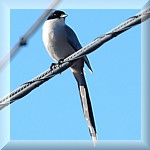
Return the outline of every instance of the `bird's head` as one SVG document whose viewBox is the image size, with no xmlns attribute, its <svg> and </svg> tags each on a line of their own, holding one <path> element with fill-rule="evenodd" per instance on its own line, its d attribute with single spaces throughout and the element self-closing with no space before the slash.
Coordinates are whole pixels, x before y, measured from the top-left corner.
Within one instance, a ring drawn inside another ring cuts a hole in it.
<svg viewBox="0 0 150 150">
<path fill-rule="evenodd" d="M 50 15 L 47 19 L 48 20 L 59 18 L 60 20 L 60 18 L 64 18 L 64 19 L 69 15 L 65 14 L 65 12 L 58 10 L 57 10 L 52 13 Z"/>
</svg>

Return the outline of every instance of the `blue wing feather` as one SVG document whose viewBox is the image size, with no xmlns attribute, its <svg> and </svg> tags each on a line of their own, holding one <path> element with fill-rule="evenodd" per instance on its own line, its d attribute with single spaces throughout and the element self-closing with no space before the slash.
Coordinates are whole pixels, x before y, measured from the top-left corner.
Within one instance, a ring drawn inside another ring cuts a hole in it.
<svg viewBox="0 0 150 150">
<path fill-rule="evenodd" d="M 75 33 L 70 27 L 66 25 L 66 34 L 68 41 L 70 44 L 75 50 L 76 51 L 82 48 L 82 47 Z"/>
<path fill-rule="evenodd" d="M 82 47 L 75 33 L 70 27 L 66 25 L 65 30 L 66 28 L 66 33 L 67 39 L 70 44 L 74 49 L 76 51 L 77 51 L 82 48 Z M 90 70 L 92 73 L 93 71 L 91 67 L 90 63 L 87 57 L 88 56 L 85 56 L 83 57 L 84 61 Z"/>
</svg>

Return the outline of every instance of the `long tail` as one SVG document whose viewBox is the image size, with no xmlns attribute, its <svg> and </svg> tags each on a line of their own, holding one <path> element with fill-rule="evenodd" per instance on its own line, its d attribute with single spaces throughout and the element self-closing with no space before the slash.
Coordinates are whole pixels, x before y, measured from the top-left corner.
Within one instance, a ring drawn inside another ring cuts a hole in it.
<svg viewBox="0 0 150 150">
<path fill-rule="evenodd" d="M 83 73 L 75 72 L 77 73 L 73 73 L 77 81 L 80 95 L 82 106 L 84 114 L 89 130 L 91 136 L 93 141 L 94 146 L 96 145 L 98 141 L 97 140 L 97 135 L 96 128 L 95 124 L 94 117 L 92 109 L 92 107 L 90 99 L 88 90 L 85 78 Z"/>
</svg>

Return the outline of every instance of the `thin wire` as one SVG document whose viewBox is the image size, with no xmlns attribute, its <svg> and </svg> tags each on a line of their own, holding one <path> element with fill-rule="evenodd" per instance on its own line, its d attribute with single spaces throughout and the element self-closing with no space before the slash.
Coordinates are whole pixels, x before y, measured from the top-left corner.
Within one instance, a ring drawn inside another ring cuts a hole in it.
<svg viewBox="0 0 150 150">
<path fill-rule="evenodd" d="M 150 7 L 148 8 L 135 16 L 134 16 L 130 18 L 120 25 L 116 27 L 116 28 L 94 40 L 94 41 L 90 43 L 86 46 L 82 48 L 76 52 L 64 59 L 64 61 L 60 64 L 58 64 L 56 68 L 52 69 L 50 69 L 46 71 L 37 77 L 21 86 L 8 95 L 0 99 L 0 110 L 2 109 L 11 103 L 23 97 L 40 85 L 47 81 L 51 78 L 55 76 L 56 74 L 60 73 L 70 67 L 75 60 L 80 58 L 92 52 L 108 41 L 112 39 L 118 35 L 124 32 L 138 24 L 150 18 Z"/>
<path fill-rule="evenodd" d="M 44 20 L 52 11 L 58 4 L 61 0 L 54 0 L 53 2 L 48 8 L 35 22 L 27 31 L 19 40 L 10 51 L 10 53 L 6 54 L 6 55 L 0 62 L 0 71 L 4 70 L 3 69 L 9 61 L 10 60 L 12 59 L 19 50 L 22 47 L 26 45 L 28 40 L 35 32 L 39 27 Z"/>
</svg>

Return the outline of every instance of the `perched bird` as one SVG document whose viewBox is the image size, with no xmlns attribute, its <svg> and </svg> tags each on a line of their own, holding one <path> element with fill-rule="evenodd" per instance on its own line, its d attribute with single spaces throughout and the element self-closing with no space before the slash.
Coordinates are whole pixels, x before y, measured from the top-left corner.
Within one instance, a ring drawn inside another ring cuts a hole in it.
<svg viewBox="0 0 150 150">
<path fill-rule="evenodd" d="M 56 61 L 58 62 L 63 59 L 82 48 L 82 47 L 75 33 L 70 27 L 65 24 L 65 19 L 68 15 L 65 12 L 57 10 L 50 14 L 50 15 L 45 22 L 43 26 L 43 31 L 42 36 L 45 47 L 50 56 Z M 84 115 L 88 125 L 89 131 L 91 135 L 94 145 L 97 143 L 97 135 L 95 123 L 93 114 L 92 107 L 88 90 L 84 74 L 84 69 L 83 71 L 84 63 L 85 63 L 92 72 L 92 69 L 88 59 L 87 56 L 85 56 L 75 61 L 71 67 L 70 67 L 73 74 L 78 84 L 78 87 L 82 104 Z"/>
</svg>

